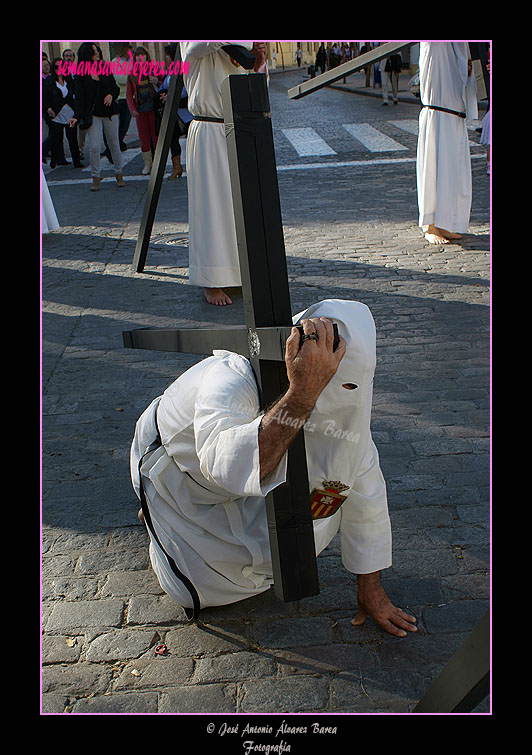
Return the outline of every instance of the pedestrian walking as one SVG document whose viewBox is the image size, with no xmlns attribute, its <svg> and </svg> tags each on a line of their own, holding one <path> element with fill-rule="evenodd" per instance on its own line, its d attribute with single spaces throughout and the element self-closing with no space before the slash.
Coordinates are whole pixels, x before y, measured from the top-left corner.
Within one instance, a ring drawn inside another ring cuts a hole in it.
<svg viewBox="0 0 532 755">
<path fill-rule="evenodd" d="M 371 73 L 374 66 L 370 65 L 363 69 L 365 76 L 365 86 L 366 88 L 371 86 Z M 361 47 L 360 52 L 361 55 L 364 54 L 372 49 L 372 42 L 365 42 L 365 44 Z"/>
<path fill-rule="evenodd" d="M 153 154 L 154 154 L 157 142 L 157 138 L 155 122 L 155 106 L 159 84 L 158 77 L 142 72 L 143 64 L 151 62 L 151 57 L 147 49 L 139 45 L 134 52 L 134 60 L 140 65 L 138 74 L 131 73 L 127 80 L 127 102 L 131 115 L 135 118 L 144 162 L 142 174 L 147 176 L 151 171 Z"/>
<path fill-rule="evenodd" d="M 122 64 L 118 62 L 125 60 L 133 46 L 128 42 L 115 43 L 116 55 L 112 61 L 115 65 L 115 69 L 114 78 L 120 89 L 120 93 L 118 98 L 119 118 L 118 132 L 120 149 L 123 152 L 127 150 L 127 146 L 124 140 L 129 128 L 132 116 L 127 103 L 127 74 L 116 73 L 117 66 Z M 106 144 L 105 156 L 111 161 L 112 157 L 108 147 Z"/>
<path fill-rule="evenodd" d="M 388 105 L 389 91 L 391 88 L 393 104 L 397 105 L 398 101 L 399 75 L 401 71 L 402 62 L 400 54 L 396 54 L 384 59 L 380 63 L 381 83 L 382 81 L 383 107 Z"/>
<path fill-rule="evenodd" d="M 325 49 L 323 44 L 321 44 L 317 52 L 316 57 L 316 68 L 319 68 L 320 72 L 324 74 L 326 67 L 326 54 Z"/>
<path fill-rule="evenodd" d="M 118 99 L 120 90 L 112 74 L 98 74 L 94 65 L 94 72 L 76 75 L 75 84 L 74 116 L 68 122 L 73 128 L 78 122 L 81 129 L 86 129 L 90 153 L 91 173 L 93 181 L 91 191 L 99 190 L 101 181 L 100 168 L 100 155 L 103 133 L 105 133 L 113 160 L 116 181 L 119 187 L 125 186 L 122 173 L 122 158 L 118 138 Z M 78 62 L 98 63 L 102 55 L 94 42 L 83 42 L 78 51 Z"/>
<path fill-rule="evenodd" d="M 176 179 L 181 177 L 183 173 L 183 167 L 181 163 L 181 159 L 182 151 L 180 143 L 180 137 L 186 137 L 192 118 L 187 106 L 188 102 L 188 96 L 185 87 L 183 87 L 180 96 L 180 101 L 173 129 L 170 145 L 170 151 L 172 163 L 172 171 L 168 178 L 170 180 Z M 158 93 L 158 103 L 156 107 L 156 132 L 158 135 L 160 127 L 172 74 L 167 74 L 160 86 Z M 177 43 L 171 43 L 165 47 L 165 62 L 167 69 L 175 59 Z"/>
<path fill-rule="evenodd" d="M 65 164 L 63 149 L 63 141 L 66 129 L 66 134 L 74 167 L 83 168 L 80 158 L 76 129 L 70 128 L 68 124 L 74 113 L 74 85 L 70 76 L 65 76 L 59 72 L 62 62 L 62 58 L 58 57 L 52 61 L 51 74 L 45 81 L 43 87 L 43 113 L 49 128 L 50 140 L 50 150 L 51 154 L 50 167 L 55 168 L 57 164 Z"/>
</svg>

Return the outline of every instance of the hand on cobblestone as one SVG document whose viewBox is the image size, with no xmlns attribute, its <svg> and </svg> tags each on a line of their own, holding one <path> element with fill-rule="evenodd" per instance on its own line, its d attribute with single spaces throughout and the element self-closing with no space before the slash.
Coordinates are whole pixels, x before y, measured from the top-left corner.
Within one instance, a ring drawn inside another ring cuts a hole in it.
<svg viewBox="0 0 532 755">
<path fill-rule="evenodd" d="M 351 622 L 352 626 L 359 626 L 364 623 L 368 615 L 372 617 L 377 624 L 387 632 L 396 636 L 403 637 L 407 635 L 407 631 L 416 632 L 417 628 L 414 624 L 417 620 L 392 604 L 380 582 L 380 572 L 375 572 L 371 574 L 358 575 L 358 592 L 357 596 L 358 608 L 357 614 Z"/>
</svg>

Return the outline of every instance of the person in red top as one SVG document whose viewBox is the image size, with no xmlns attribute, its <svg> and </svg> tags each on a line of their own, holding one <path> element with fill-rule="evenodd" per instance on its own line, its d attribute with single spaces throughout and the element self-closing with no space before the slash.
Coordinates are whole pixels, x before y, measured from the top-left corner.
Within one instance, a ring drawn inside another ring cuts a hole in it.
<svg viewBox="0 0 532 755">
<path fill-rule="evenodd" d="M 151 172 L 152 158 L 157 142 L 157 138 L 155 126 L 155 103 L 159 81 L 156 76 L 145 74 L 141 72 L 129 74 L 127 82 L 126 96 L 129 109 L 136 122 L 144 162 L 143 175 L 147 175 Z M 150 63 L 151 59 L 148 51 L 140 46 L 135 49 L 134 58 L 139 64 Z"/>
</svg>

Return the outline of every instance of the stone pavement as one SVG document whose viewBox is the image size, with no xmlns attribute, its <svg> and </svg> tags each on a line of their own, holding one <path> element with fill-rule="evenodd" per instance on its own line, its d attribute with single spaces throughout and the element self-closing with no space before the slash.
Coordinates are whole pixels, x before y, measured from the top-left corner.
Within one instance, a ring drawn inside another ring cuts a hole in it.
<svg viewBox="0 0 532 755">
<path fill-rule="evenodd" d="M 43 340 L 42 345 L 42 509 L 43 565 L 42 713 L 198 713 L 219 715 L 265 713 L 349 714 L 410 712 L 489 606 L 489 334 L 489 183 L 483 159 L 472 163 L 474 189 L 470 231 L 461 243 L 438 248 L 426 244 L 416 225 L 415 164 L 399 163 L 382 168 L 332 168 L 319 170 L 319 190 L 307 171 L 287 170 L 278 173 L 294 313 L 321 297 L 363 300 L 373 311 L 378 333 L 373 430 L 387 484 L 394 540 L 392 567 L 382 577 L 391 599 L 418 618 L 419 632 L 400 640 L 382 632 L 371 619 L 358 629 L 349 625 L 356 608 L 356 579 L 342 568 L 338 538 L 319 558 L 321 595 L 285 605 L 271 593 L 231 606 L 203 611 L 199 625 L 187 625 L 181 608 L 162 593 L 149 564 L 146 530 L 137 521 L 138 505 L 129 478 L 129 448 L 136 420 L 145 407 L 199 357 L 123 349 L 121 330 L 146 326 L 194 327 L 243 322 L 242 302 L 237 293 L 233 307 L 214 309 L 202 301 L 201 291 L 187 285 L 187 178 L 164 184 L 144 275 L 133 274 L 131 265 L 147 183 L 126 173 L 126 188 L 119 189 L 111 177 L 95 195 L 86 184 L 54 183 L 53 174 L 47 177 L 62 229 L 42 237 Z M 155 654 L 157 644 L 166 643 L 167 655 Z M 487 700 L 476 710 L 489 711 Z"/>
</svg>

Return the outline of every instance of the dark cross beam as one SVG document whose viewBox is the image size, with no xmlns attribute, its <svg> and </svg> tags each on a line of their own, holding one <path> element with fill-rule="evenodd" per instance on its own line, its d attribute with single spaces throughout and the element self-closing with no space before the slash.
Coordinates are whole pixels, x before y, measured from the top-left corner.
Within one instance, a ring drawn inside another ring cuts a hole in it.
<svg viewBox="0 0 532 755">
<path fill-rule="evenodd" d="M 312 79 L 296 86 L 288 90 L 289 99 L 298 99 L 316 91 L 375 63 L 384 58 L 396 53 L 403 49 L 419 43 L 417 42 L 389 42 L 371 50 Z M 488 99 L 490 90 L 489 83 L 489 73 L 486 68 L 489 43 L 485 42 L 469 42 L 471 60 L 479 60 L 481 65 L 486 95 Z"/>
<path fill-rule="evenodd" d="M 123 333 L 125 347 L 207 354 L 220 347 L 242 354 L 250 360 L 258 385 L 261 408 L 265 409 L 287 390 L 288 384 L 284 354 L 286 340 L 291 332 L 292 318 L 267 82 L 265 74 L 231 75 L 221 84 L 231 186 L 218 188 L 232 192 L 242 285 L 245 326 L 209 329 L 141 329 Z M 304 439 L 304 432 L 299 432 L 288 450 L 287 481 L 268 495 L 266 501 L 275 594 L 286 602 L 320 593 L 319 588 Z M 206 123 L 204 128 L 217 127 Z"/>
<path fill-rule="evenodd" d="M 376 62 L 416 43 L 414 42 L 388 42 L 376 48 L 311 79 L 288 90 L 288 95 L 290 99 L 298 99 L 326 86 L 359 70 L 374 64 Z"/>
<path fill-rule="evenodd" d="M 414 709 L 412 713 L 465 713 L 470 712 L 489 694 L 490 684 L 490 637 L 489 612 L 486 612 L 456 654 L 449 662 Z"/>
<path fill-rule="evenodd" d="M 148 184 L 143 212 L 132 265 L 134 272 L 143 272 L 163 179 L 177 114 L 183 85 L 183 77 L 181 73 L 181 56 L 179 42 L 177 46 L 173 69 L 180 72 L 171 76 L 169 88 L 167 95 Z"/>
</svg>

